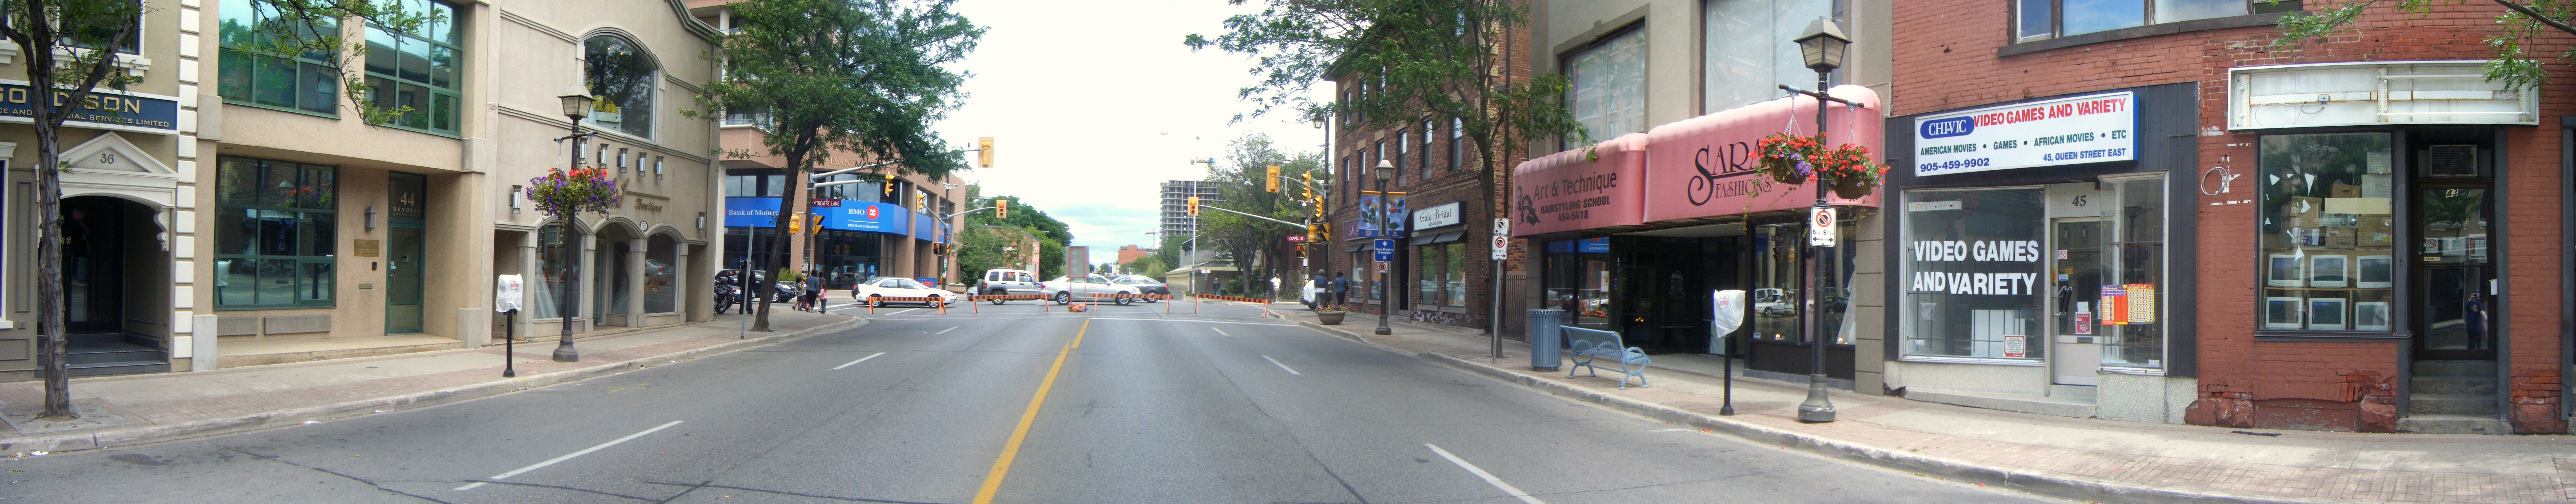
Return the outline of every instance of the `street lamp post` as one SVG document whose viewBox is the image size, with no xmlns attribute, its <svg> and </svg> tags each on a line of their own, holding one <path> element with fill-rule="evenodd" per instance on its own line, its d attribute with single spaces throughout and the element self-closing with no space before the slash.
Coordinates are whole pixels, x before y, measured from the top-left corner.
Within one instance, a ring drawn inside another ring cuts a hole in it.
<svg viewBox="0 0 2576 504">
<path fill-rule="evenodd" d="M 1371 172 L 1372 178 L 1376 181 L 1379 198 L 1376 219 L 1377 239 L 1389 239 L 1387 216 L 1388 200 L 1385 190 L 1387 182 L 1393 178 L 1396 170 L 1391 161 L 1381 159 Z M 1374 334 L 1381 335 L 1390 335 L 1389 315 L 1391 308 L 1392 291 L 1387 286 L 1389 272 L 1379 272 L 1380 276 L 1374 286 L 1380 297 L 1380 312 Z M 1380 261 L 1381 270 L 1385 261 Z"/>
<path fill-rule="evenodd" d="M 1802 310 L 1802 328 L 1811 343 L 1811 355 L 1808 398 L 1799 406 L 1798 419 L 1802 422 L 1819 423 L 1835 421 L 1836 413 L 1827 393 L 1828 377 L 1825 370 L 1829 343 L 1822 331 L 1823 291 L 1826 281 L 1819 270 L 1826 247 L 1815 245 L 1811 240 L 1805 261 L 1807 298 Z M 1818 99 L 1816 140 L 1819 145 L 1826 145 L 1827 101 L 1845 103 L 1848 113 L 1858 113 L 1853 103 L 1831 97 L 1826 91 L 1830 72 L 1841 66 L 1848 40 L 1830 19 L 1819 18 L 1795 41 L 1800 48 L 1806 66 L 1817 73 L 1818 84 L 1815 90 L 1802 92 Z M 1816 198 L 1810 215 L 1830 211 L 1825 185 L 1820 177 L 1809 180 L 1815 186 Z"/>
<path fill-rule="evenodd" d="M 1317 262 L 1312 266 L 1300 265 L 1305 268 L 1304 273 L 1310 283 L 1323 276 L 1317 273 L 1331 271 L 1331 257 L 1334 253 L 1334 238 L 1329 233 L 1314 237 L 1302 245 L 1309 252 L 1305 255 Z M 1333 132 L 1327 115 L 1318 114 L 1312 121 L 1314 127 L 1324 132 L 1323 157 L 1320 161 L 1329 169 L 1332 165 L 1332 146 Z M 1329 223 L 1329 216 L 1324 210 L 1323 200 L 1330 197 L 1329 193 L 1319 194 L 1309 202 L 1315 207 L 1308 209 L 1315 221 Z M 1331 291 L 1331 287 L 1325 284 L 1313 307 L 1323 307 L 1325 295 Z M 1311 193 L 1317 192 L 1309 183 L 1307 190 Z"/>
<path fill-rule="evenodd" d="M 558 215 L 558 225 L 563 227 L 558 237 L 568 242 L 564 244 L 564 284 L 566 288 L 558 314 L 560 331 L 559 344 L 550 357 L 557 362 L 579 362 L 579 354 L 573 343 L 575 318 L 579 294 L 579 253 L 575 236 L 577 229 L 572 225 L 575 214 Z M 577 167 L 582 149 L 582 139 L 590 134 L 583 131 L 580 125 L 593 106 L 593 99 L 590 95 L 577 94 L 559 96 L 563 114 L 569 118 L 573 132 L 569 137 L 571 147 L 568 167 Z"/>
</svg>

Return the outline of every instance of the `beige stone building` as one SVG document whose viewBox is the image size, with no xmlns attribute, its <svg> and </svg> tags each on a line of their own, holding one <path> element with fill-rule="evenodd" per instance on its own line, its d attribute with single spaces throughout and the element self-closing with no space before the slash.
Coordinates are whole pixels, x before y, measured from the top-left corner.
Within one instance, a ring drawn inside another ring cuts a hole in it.
<svg viewBox="0 0 2576 504">
<path fill-rule="evenodd" d="M 570 322 L 575 332 L 669 325 L 708 318 L 712 268 L 719 251 L 715 121 L 685 116 L 716 71 L 706 55 L 720 34 L 675 0 L 515 0 L 414 3 L 444 18 L 407 34 L 349 19 L 335 29 L 368 51 L 274 59 L 237 50 L 249 27 L 266 21 L 243 1 L 149 0 L 139 37 L 119 54 L 125 70 L 144 80 L 121 92 L 101 93 L 101 104 L 122 108 L 120 124 L 76 123 L 61 136 L 72 169 L 64 178 L 68 274 L 75 375 L 187 370 L 483 345 L 507 328 L 492 310 L 495 274 L 527 278 L 526 312 L 513 317 L 520 338 L 549 336 Z M 0 319 L 0 379 L 35 379 L 32 212 L 34 143 L 24 115 L 0 111 L 0 158 L 7 158 L 5 319 Z M 611 170 L 623 188 L 623 205 L 612 213 L 583 215 L 566 237 L 519 196 L 529 179 L 574 163 Z M 368 82 L 367 102 L 412 111 L 384 124 L 368 124 L 342 88 L 342 75 Z M 597 133 L 581 144 L 557 140 L 573 132 L 558 95 L 597 95 L 599 103 L 579 127 Z M 0 78 L 19 78 L 25 72 L 14 47 L 0 50 Z M 564 317 L 566 295 L 579 302 Z"/>
</svg>

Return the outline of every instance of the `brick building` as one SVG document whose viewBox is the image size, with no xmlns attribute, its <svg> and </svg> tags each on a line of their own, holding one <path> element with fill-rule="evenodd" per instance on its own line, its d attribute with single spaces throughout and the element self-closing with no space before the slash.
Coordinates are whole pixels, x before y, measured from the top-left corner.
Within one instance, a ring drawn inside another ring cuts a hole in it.
<svg viewBox="0 0 2576 504">
<path fill-rule="evenodd" d="M 1496 261 L 1491 256 L 1492 221 L 1508 208 L 1507 195 L 1511 167 L 1526 157 L 1519 148 L 1505 148 L 1491 164 L 1453 118 L 1382 119 L 1346 115 L 1334 118 L 1331 151 L 1331 237 L 1309 249 L 1322 252 L 1312 267 L 1321 276 L 1338 270 L 1352 277 L 1351 311 L 1375 316 L 1382 301 L 1397 317 L 1481 333 L 1491 329 L 1495 300 Z M 1524 255 L 1514 244 L 1501 277 L 1505 287 L 1503 312 L 1519 313 Z M 1354 73 L 1335 77 L 1335 95 L 1348 99 L 1366 91 L 1367 76 Z M 1514 27 L 1503 35 L 1508 53 L 1526 54 L 1530 35 L 1528 27 Z M 1396 253 L 1379 273 L 1371 246 L 1379 238 L 1395 240 Z M 1514 82 L 1525 82 L 1532 71 L 1525 60 L 1510 60 L 1499 66 Z M 1370 171 L 1382 161 L 1393 164 L 1396 175 L 1382 186 L 1391 197 L 1375 195 L 1380 187 Z M 1523 317 L 1504 317 L 1503 333 L 1516 336 Z"/>
<path fill-rule="evenodd" d="M 2282 4 L 2251 2 L 2190 11 L 2052 12 L 2102 9 L 2073 2 L 1939 0 L 1895 3 L 1894 81 L 1887 132 L 1892 169 L 1888 257 L 1887 386 L 1915 399 L 2121 420 L 2263 428 L 2474 433 L 2557 433 L 2566 431 L 2563 384 L 2568 250 L 2564 88 L 2512 89 L 2479 76 L 2500 6 L 2438 4 L 2428 16 L 2372 9 L 2350 30 L 2291 52 L 2270 50 Z M 2532 41 L 2539 55 L 2564 50 L 2564 36 Z"/>
</svg>

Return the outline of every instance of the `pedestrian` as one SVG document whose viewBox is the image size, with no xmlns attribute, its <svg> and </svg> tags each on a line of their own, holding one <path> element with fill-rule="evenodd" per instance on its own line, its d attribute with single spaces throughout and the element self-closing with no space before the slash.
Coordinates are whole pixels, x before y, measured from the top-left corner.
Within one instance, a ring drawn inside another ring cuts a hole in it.
<svg viewBox="0 0 2576 504">
<path fill-rule="evenodd" d="M 803 279 L 804 300 L 799 304 L 809 311 L 819 311 L 823 300 L 821 296 L 825 283 L 821 275 L 808 273 Z"/>
<path fill-rule="evenodd" d="M 1345 273 L 1336 271 L 1331 282 L 1331 291 L 1334 297 L 1334 304 L 1338 306 L 1347 304 L 1347 299 L 1351 284 Z"/>
</svg>

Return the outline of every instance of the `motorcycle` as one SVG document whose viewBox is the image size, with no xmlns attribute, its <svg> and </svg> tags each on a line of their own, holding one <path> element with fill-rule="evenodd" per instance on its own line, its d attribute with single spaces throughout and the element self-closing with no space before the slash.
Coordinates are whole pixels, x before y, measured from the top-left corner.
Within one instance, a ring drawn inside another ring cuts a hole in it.
<svg viewBox="0 0 2576 504">
<path fill-rule="evenodd" d="M 729 271 L 718 275 L 716 282 L 716 289 L 714 303 L 714 314 L 724 314 L 734 305 L 741 302 L 741 290 L 736 284 L 734 277 Z"/>
</svg>

